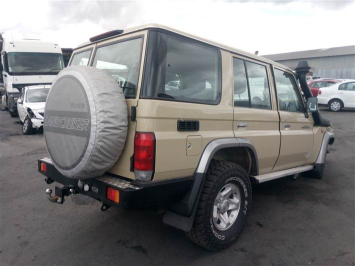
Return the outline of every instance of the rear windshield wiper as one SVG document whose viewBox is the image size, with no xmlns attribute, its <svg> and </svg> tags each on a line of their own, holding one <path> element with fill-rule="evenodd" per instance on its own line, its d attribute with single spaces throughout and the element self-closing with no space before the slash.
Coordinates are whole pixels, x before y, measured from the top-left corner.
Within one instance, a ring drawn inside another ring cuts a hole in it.
<svg viewBox="0 0 355 266">
<path fill-rule="evenodd" d="M 167 98 L 174 99 L 176 98 L 172 96 L 165 93 L 158 93 L 158 95 L 156 96 L 163 98 Z"/>
</svg>

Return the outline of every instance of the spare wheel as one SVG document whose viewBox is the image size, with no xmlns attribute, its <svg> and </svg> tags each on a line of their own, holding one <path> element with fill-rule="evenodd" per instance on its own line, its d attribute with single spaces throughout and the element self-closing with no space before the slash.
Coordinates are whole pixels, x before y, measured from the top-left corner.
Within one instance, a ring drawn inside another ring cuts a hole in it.
<svg viewBox="0 0 355 266">
<path fill-rule="evenodd" d="M 45 110 L 44 133 L 48 151 L 54 165 L 59 172 L 67 177 L 75 179 L 85 179 L 101 175 L 113 166 L 121 154 L 125 144 L 128 123 L 127 116 L 127 108 L 123 91 L 113 77 L 104 71 L 92 67 L 72 66 L 61 71 L 54 81 L 48 95 Z"/>
</svg>

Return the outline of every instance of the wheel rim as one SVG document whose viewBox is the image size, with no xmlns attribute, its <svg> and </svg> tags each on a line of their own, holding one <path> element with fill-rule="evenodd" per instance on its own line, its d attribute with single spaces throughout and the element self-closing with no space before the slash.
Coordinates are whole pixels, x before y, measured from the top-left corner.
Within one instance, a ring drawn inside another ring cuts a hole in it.
<svg viewBox="0 0 355 266">
<path fill-rule="evenodd" d="M 23 126 L 23 132 L 26 132 L 28 127 L 28 119 L 25 119 Z"/>
<path fill-rule="evenodd" d="M 240 209 L 241 196 L 239 188 L 237 185 L 230 183 L 224 186 L 219 192 L 214 202 L 213 211 L 213 222 L 216 228 L 221 231 L 224 231 L 230 228 L 235 222 L 238 216 Z"/>
<path fill-rule="evenodd" d="M 340 110 L 341 106 L 340 102 L 336 101 L 335 101 L 331 103 L 331 109 L 335 111 L 336 111 Z"/>
</svg>

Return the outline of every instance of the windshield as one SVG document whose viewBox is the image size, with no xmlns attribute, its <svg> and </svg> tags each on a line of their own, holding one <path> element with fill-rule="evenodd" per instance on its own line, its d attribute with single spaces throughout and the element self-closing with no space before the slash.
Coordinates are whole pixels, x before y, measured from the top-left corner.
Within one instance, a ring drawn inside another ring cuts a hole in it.
<svg viewBox="0 0 355 266">
<path fill-rule="evenodd" d="M 134 39 L 126 40 L 107 45 L 97 48 L 94 59 L 93 63 L 93 67 L 107 71 L 120 85 L 122 87 L 124 94 L 128 98 L 134 98 L 136 95 L 138 80 L 140 69 L 140 63 L 142 47 L 143 42 L 142 38 L 138 38 Z"/>
<path fill-rule="evenodd" d="M 7 53 L 8 69 L 9 73 L 19 75 L 36 75 L 41 74 L 56 75 L 64 68 L 64 64 L 62 54 L 46 53 L 37 53 L 17 52 Z"/>
<path fill-rule="evenodd" d="M 46 100 L 49 90 L 49 88 L 44 88 L 42 89 L 37 89 L 27 90 L 26 97 L 26 101 L 29 103 L 42 102 L 46 102 Z"/>
</svg>

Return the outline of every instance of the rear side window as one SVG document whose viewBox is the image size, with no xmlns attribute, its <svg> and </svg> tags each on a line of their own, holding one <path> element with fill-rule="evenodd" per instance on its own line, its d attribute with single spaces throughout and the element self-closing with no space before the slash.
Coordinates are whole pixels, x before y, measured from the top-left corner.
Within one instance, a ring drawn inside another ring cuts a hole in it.
<svg viewBox="0 0 355 266">
<path fill-rule="evenodd" d="M 92 50 L 88 50 L 79 53 L 75 53 L 72 58 L 70 65 L 74 66 L 75 65 L 81 65 L 86 66 L 88 65 L 91 53 Z"/>
<path fill-rule="evenodd" d="M 304 108 L 303 107 L 303 103 L 295 80 L 292 74 L 281 70 L 275 69 L 274 74 L 275 72 L 275 79 L 276 83 L 277 95 L 279 106 L 280 111 L 296 112 L 303 112 Z"/>
<path fill-rule="evenodd" d="M 319 88 L 326 87 L 327 86 L 327 82 L 316 82 L 310 87 L 315 88 Z"/>
<path fill-rule="evenodd" d="M 327 87 L 333 86 L 333 85 L 337 83 L 333 82 L 327 82 Z"/>
<path fill-rule="evenodd" d="M 239 107 L 248 107 L 262 109 L 271 109 L 271 104 L 269 84 L 267 74 L 267 70 L 265 66 L 255 63 L 235 58 L 233 59 L 234 65 L 234 106 Z"/>
<path fill-rule="evenodd" d="M 148 47 L 148 53 L 145 74 L 144 86 L 141 97 L 146 98 L 186 102 L 212 104 L 218 104 L 221 96 L 221 66 L 219 50 L 190 40 L 151 30 Z"/>
<path fill-rule="evenodd" d="M 355 83 L 351 82 L 352 83 L 346 83 L 342 84 L 339 86 L 339 90 L 344 90 L 355 91 Z"/>
</svg>

